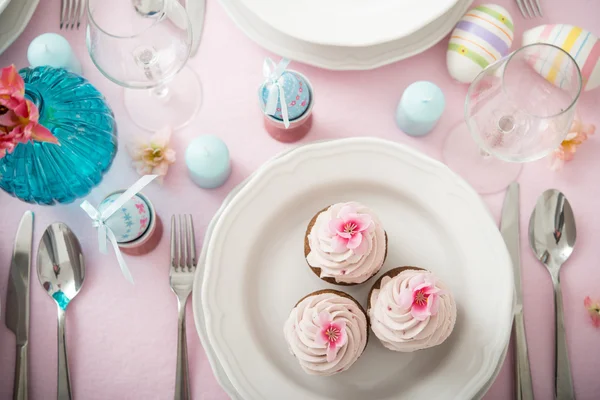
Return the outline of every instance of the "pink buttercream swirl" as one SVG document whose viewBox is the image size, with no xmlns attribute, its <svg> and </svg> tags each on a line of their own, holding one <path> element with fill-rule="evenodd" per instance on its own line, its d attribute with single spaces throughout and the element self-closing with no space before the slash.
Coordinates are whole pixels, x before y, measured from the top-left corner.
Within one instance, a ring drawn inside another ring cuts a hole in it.
<svg viewBox="0 0 600 400">
<path fill-rule="evenodd" d="M 381 280 L 380 288 L 372 291 L 368 313 L 370 318 L 372 330 L 386 348 L 396 351 L 405 352 L 410 352 L 435 346 L 440 344 L 446 340 L 452 331 L 456 320 L 456 305 L 453 297 L 440 281 L 430 272 L 418 270 L 405 270 L 392 278 L 386 276 Z"/>
<path fill-rule="evenodd" d="M 308 296 L 294 307 L 284 325 L 284 335 L 290 351 L 296 358 L 305 372 L 312 375 L 329 376 L 346 370 L 354 364 L 366 347 L 368 325 L 366 315 L 353 300 L 334 293 L 327 292 Z"/>
<path fill-rule="evenodd" d="M 333 277 L 337 282 L 350 283 L 362 283 L 378 272 L 384 262 L 386 250 L 385 233 L 378 218 L 370 209 L 356 202 L 334 204 L 318 215 L 314 224 L 308 235 L 310 252 L 307 256 L 307 261 L 310 266 L 321 270 L 321 277 Z"/>
</svg>

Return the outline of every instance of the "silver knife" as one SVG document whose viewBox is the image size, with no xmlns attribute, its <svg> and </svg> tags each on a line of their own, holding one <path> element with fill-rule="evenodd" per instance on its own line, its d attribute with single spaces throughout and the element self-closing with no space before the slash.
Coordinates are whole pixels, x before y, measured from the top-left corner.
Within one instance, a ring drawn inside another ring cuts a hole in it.
<svg viewBox="0 0 600 400">
<path fill-rule="evenodd" d="M 192 31 L 192 41 L 191 52 L 190 56 L 193 56 L 197 53 L 203 28 L 205 15 L 206 0 L 185 0 L 185 6 L 189 19 L 191 23 Z"/>
<path fill-rule="evenodd" d="M 515 182 L 508 187 L 502 210 L 500 230 L 510 255 L 513 266 L 515 295 L 516 300 L 513 330 L 515 337 L 515 352 L 516 398 L 520 400 L 534 400 L 533 394 L 532 381 L 529 361 L 523 313 L 523 297 L 521 281 L 520 244 L 519 205 L 519 184 Z"/>
<path fill-rule="evenodd" d="M 28 396 L 27 390 L 28 386 L 27 379 L 28 375 L 27 358 L 29 322 L 29 293 L 30 267 L 33 233 L 33 215 L 32 211 L 26 211 L 20 222 L 15 240 L 9 275 L 6 303 L 6 317 L 5 321 L 7 328 L 15 334 L 17 351 L 13 395 L 13 400 L 26 400 Z"/>
</svg>

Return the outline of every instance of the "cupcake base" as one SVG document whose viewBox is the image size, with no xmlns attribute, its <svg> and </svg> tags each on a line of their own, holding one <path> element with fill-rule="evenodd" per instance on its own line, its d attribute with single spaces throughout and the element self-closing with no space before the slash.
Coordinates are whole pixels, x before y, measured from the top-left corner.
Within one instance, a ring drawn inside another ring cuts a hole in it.
<svg viewBox="0 0 600 400">
<path fill-rule="evenodd" d="M 378 270 L 372 275 L 364 281 L 359 283 L 353 283 L 339 282 L 333 277 L 321 277 L 321 268 L 311 266 L 307 261 L 307 263 L 310 269 L 321 279 L 327 282 L 335 285 L 344 286 L 353 286 L 357 285 L 362 284 L 368 281 L 380 271 Z M 326 207 L 313 216 L 307 227 L 305 235 L 304 244 L 304 253 L 306 259 L 311 250 L 309 240 L 309 235 L 319 215 L 324 212 L 328 210 L 332 205 Z M 388 244 L 388 238 L 387 233 L 384 229 L 385 239 L 385 252 L 382 266 L 387 258 Z"/>
</svg>

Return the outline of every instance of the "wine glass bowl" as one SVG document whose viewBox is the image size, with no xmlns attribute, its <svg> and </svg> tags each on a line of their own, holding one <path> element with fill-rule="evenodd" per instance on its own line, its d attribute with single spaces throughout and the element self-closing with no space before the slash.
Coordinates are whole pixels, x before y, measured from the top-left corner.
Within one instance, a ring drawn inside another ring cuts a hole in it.
<svg viewBox="0 0 600 400">
<path fill-rule="evenodd" d="M 524 162 L 533 161 L 544 157 L 557 148 L 566 135 L 574 117 L 575 107 L 582 85 L 579 69 L 572 57 L 556 46 L 544 44 L 536 44 L 524 47 L 508 56 L 505 62 L 498 62 L 479 75 L 470 87 L 465 105 L 465 113 L 467 124 L 472 135 L 482 149 L 500 159 L 512 162 Z"/>
<path fill-rule="evenodd" d="M 192 40 L 192 28 L 184 7 L 176 0 L 89 0 L 87 4 L 88 19 L 87 34 L 87 45 L 92 61 L 104 76 L 118 85 L 125 87 L 125 106 L 134 122 L 146 129 L 155 130 L 167 125 L 177 128 L 187 124 L 197 112 L 201 103 L 201 86 L 197 76 L 190 68 L 184 68 L 190 55 Z M 150 96 L 143 88 L 151 90 Z"/>
<path fill-rule="evenodd" d="M 575 60 L 566 52 L 560 48 L 550 44 L 536 43 L 521 48 L 485 68 L 470 85 L 465 102 L 465 119 L 450 132 L 444 144 L 443 158 L 448 166 L 468 181 L 481 193 L 493 193 L 504 189 L 518 177 L 523 163 L 541 159 L 557 149 L 568 133 L 574 117 L 575 109 L 582 87 L 581 73 Z"/>
</svg>

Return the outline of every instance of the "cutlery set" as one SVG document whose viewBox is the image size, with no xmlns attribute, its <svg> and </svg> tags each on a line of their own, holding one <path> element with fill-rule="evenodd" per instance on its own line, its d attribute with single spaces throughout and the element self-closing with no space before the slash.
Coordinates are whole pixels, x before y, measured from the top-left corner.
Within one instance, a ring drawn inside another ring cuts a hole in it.
<svg viewBox="0 0 600 400">
<path fill-rule="evenodd" d="M 41 285 L 54 300 L 58 307 L 58 399 L 72 399 L 71 393 L 65 338 L 65 327 L 66 309 L 71 300 L 76 296 L 82 286 L 85 273 L 83 255 L 77 238 L 65 224 L 55 223 L 47 228 L 40 243 L 37 256 L 37 273 Z M 22 218 L 16 236 L 9 276 L 6 305 L 6 326 L 15 334 L 17 346 L 13 395 L 13 400 L 26 400 L 28 383 L 27 355 L 29 327 L 29 288 L 34 216 L 31 211 L 26 211 Z"/>
<path fill-rule="evenodd" d="M 555 339 L 555 399 L 560 400 L 574 400 L 575 397 L 565 334 L 563 308 L 559 274 L 561 266 L 572 254 L 576 238 L 575 220 L 571 206 L 565 196 L 559 191 L 553 189 L 545 191 L 539 198 L 529 221 L 529 243 L 537 259 L 546 266 L 552 278 L 554 293 L 556 334 Z M 502 211 L 500 230 L 513 262 L 515 289 L 515 308 L 513 330 L 515 341 L 515 352 L 516 398 L 525 400 L 534 399 L 523 312 L 523 296 L 521 280 L 519 218 L 519 183 L 513 183 L 508 187 Z"/>
<path fill-rule="evenodd" d="M 40 284 L 57 305 L 58 319 L 58 347 L 57 399 L 62 400 L 71 400 L 72 396 L 65 335 L 66 308 L 80 291 L 83 285 L 85 276 L 85 265 L 82 249 L 76 236 L 65 223 L 56 222 L 47 227 L 40 242 L 37 255 L 37 273 Z M 17 350 L 16 352 L 13 400 L 27 400 L 28 377 L 29 289 L 34 217 L 32 211 L 26 211 L 22 218 L 17 231 L 9 275 L 6 301 L 5 324 L 15 334 Z M 187 362 L 187 350 L 185 330 L 185 307 L 193 286 L 193 278 L 196 268 L 196 254 L 194 228 L 191 215 L 172 219 L 170 284 L 178 299 L 179 313 L 178 355 L 177 364 L 176 399 L 190 399 Z"/>
</svg>

